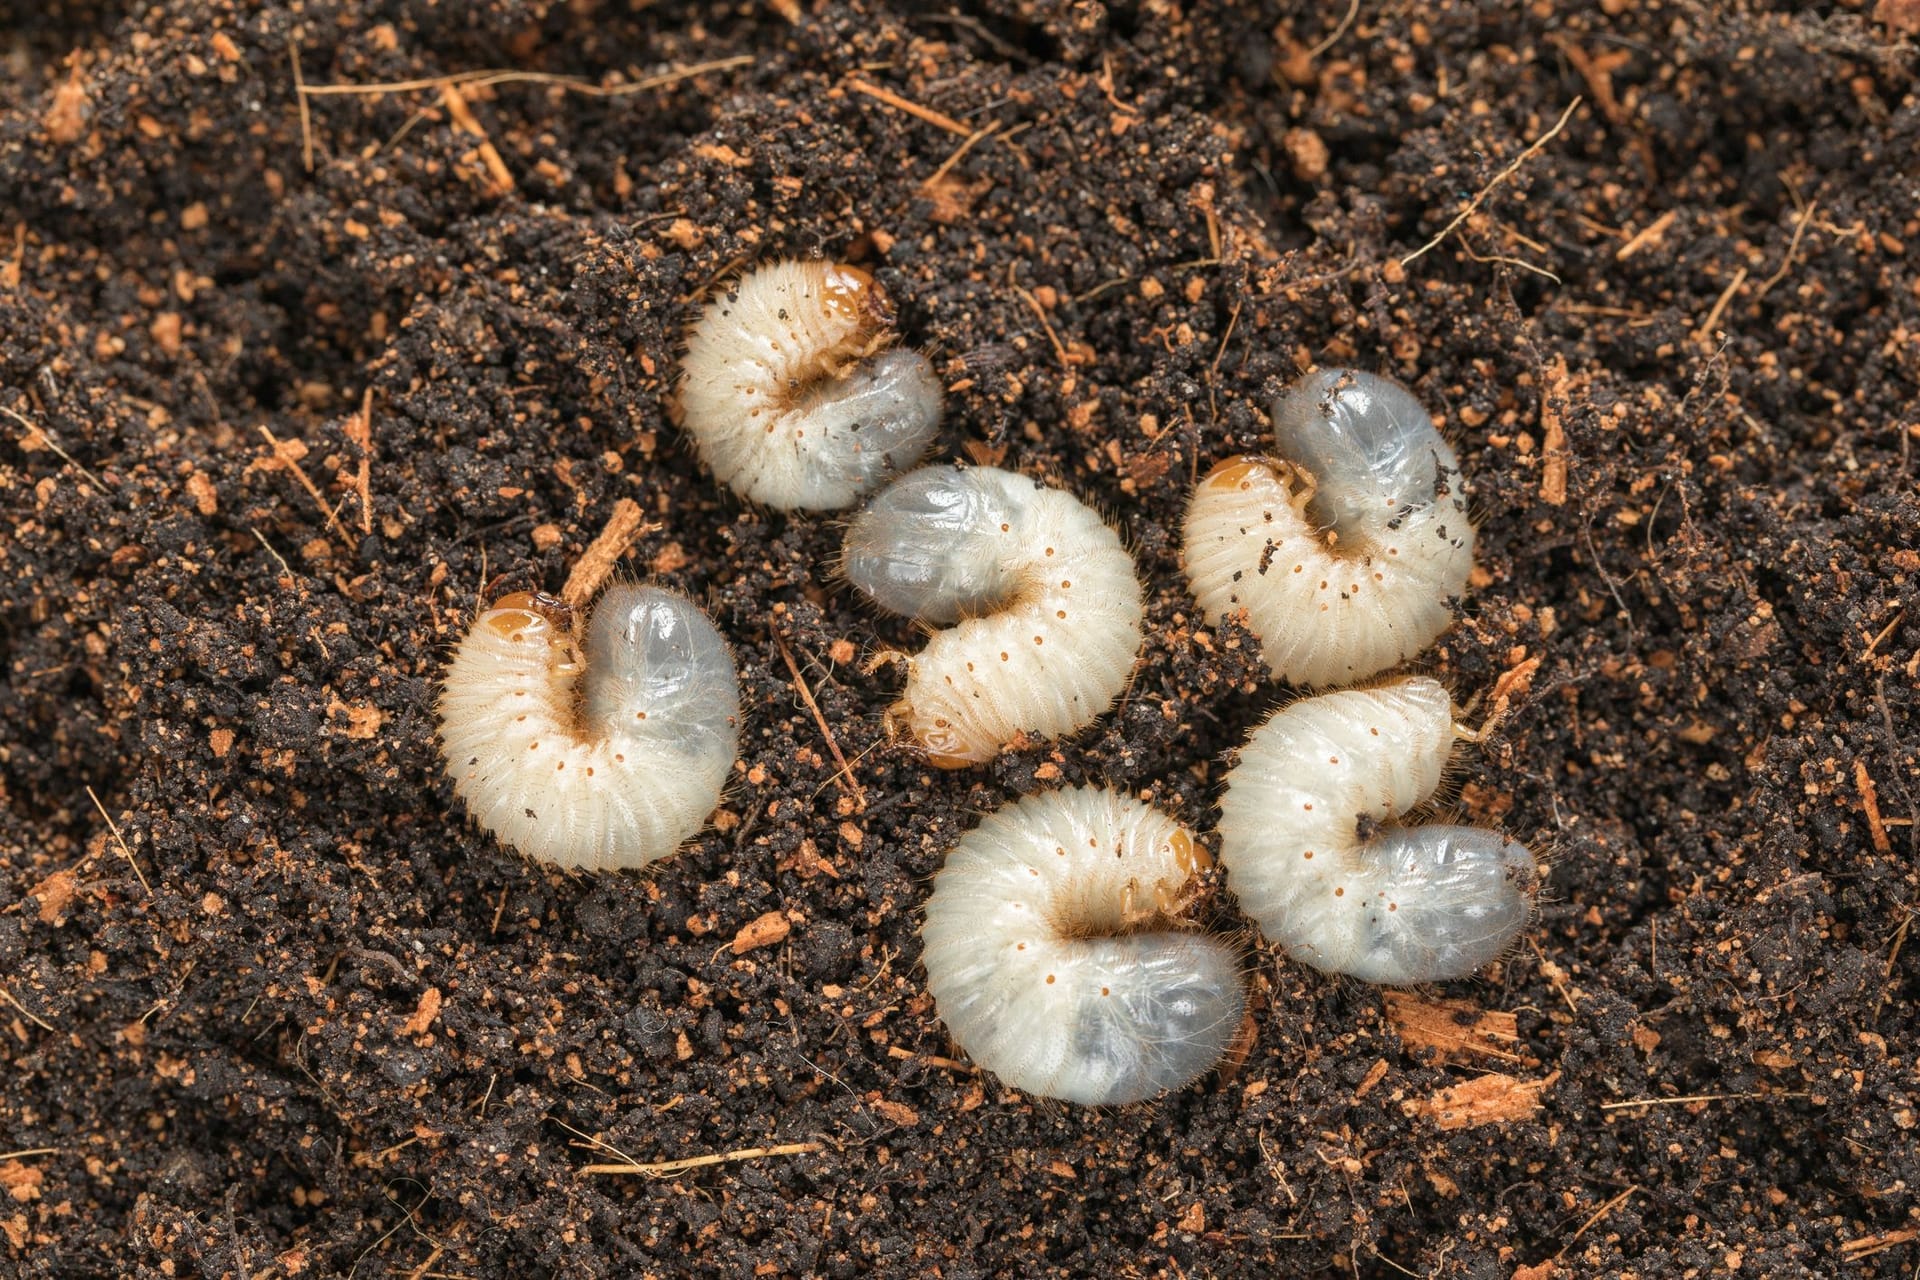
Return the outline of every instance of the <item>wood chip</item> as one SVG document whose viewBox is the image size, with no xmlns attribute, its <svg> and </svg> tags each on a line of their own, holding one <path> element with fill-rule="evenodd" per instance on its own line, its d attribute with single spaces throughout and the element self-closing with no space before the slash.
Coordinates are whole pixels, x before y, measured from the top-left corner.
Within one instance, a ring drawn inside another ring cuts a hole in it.
<svg viewBox="0 0 1920 1280">
<path fill-rule="evenodd" d="M 1541 1111 L 1539 1094 L 1560 1077 L 1556 1072 L 1545 1079 L 1526 1080 L 1500 1073 L 1493 1073 L 1439 1090 L 1427 1098 L 1413 1100 L 1403 1105 L 1408 1115 L 1428 1115 L 1441 1130 L 1453 1130 L 1530 1119 Z"/>
<path fill-rule="evenodd" d="M 1886 25 L 1892 32 L 1900 34 L 1920 34 L 1920 0 L 1878 0 L 1873 15 L 1874 21 Z"/>
<path fill-rule="evenodd" d="M 65 81 L 54 89 L 43 123 L 49 137 L 54 143 L 65 146 L 76 142 L 85 134 L 91 115 L 91 106 L 87 83 L 77 66 Z"/>
<path fill-rule="evenodd" d="M 422 995 L 413 1014 L 400 1028 L 403 1033 L 412 1036 L 426 1035 L 442 1009 L 443 997 L 438 988 L 430 987 Z"/>
<path fill-rule="evenodd" d="M 42 923 L 57 924 L 63 920 L 68 906 L 76 895 L 78 888 L 78 878 L 72 870 L 53 873 L 31 891 L 31 895 L 39 900 L 38 917 Z"/>
<path fill-rule="evenodd" d="M 199 514 L 203 516 L 212 516 L 218 512 L 218 496 L 210 478 L 203 472 L 196 470 L 187 479 L 185 487 L 192 499 Z"/>
<path fill-rule="evenodd" d="M 1522 1061 L 1511 1047 L 1519 1041 L 1516 1016 L 1511 1012 L 1481 1009 L 1469 1000 L 1447 999 L 1428 1000 L 1409 992 L 1384 991 L 1385 1014 L 1403 1043 L 1409 1050 L 1432 1051 L 1437 1066 L 1487 1057 L 1512 1062 Z"/>
<path fill-rule="evenodd" d="M 1353 1096 L 1356 1101 L 1362 1099 L 1376 1087 L 1388 1075 L 1389 1065 L 1385 1059 L 1378 1059 L 1359 1085 L 1355 1088 Z"/>
<path fill-rule="evenodd" d="M 878 1099 L 870 1103 L 871 1108 L 892 1122 L 903 1127 L 911 1127 L 918 1124 L 920 1117 L 915 1109 L 905 1104 L 885 1099 Z"/>
<path fill-rule="evenodd" d="M 1877 800 L 1877 788 L 1863 761 L 1856 760 L 1854 764 L 1855 781 L 1860 795 L 1862 808 L 1868 824 L 1870 838 L 1875 850 L 1883 855 L 1891 852 L 1890 839 Z"/>
<path fill-rule="evenodd" d="M 637 502 L 623 498 L 616 503 L 614 510 L 603 530 L 588 547 L 574 567 L 561 591 L 561 599 L 571 607 L 581 608 L 596 596 L 632 543 L 645 529 L 644 513 Z"/>
<path fill-rule="evenodd" d="M 344 718 L 346 725 L 340 732 L 348 739 L 364 741 L 375 737 L 386 722 L 387 714 L 384 710 L 367 702 L 345 702 L 335 695 L 330 698 L 328 713 L 330 719 Z"/>
<path fill-rule="evenodd" d="M 791 931 L 791 922 L 784 912 L 775 910 L 761 915 L 740 929 L 730 944 L 733 954 L 740 955 L 753 950 L 775 944 L 787 938 Z"/>
<path fill-rule="evenodd" d="M 37 1166 L 22 1163 L 9 1162 L 0 1164 L 0 1186 L 13 1201 L 20 1203 L 26 1203 L 40 1199 L 45 1176 L 43 1171 Z"/>
<path fill-rule="evenodd" d="M 1545 371 L 1546 383 L 1541 399 L 1540 416 L 1543 433 L 1541 498 L 1550 505 L 1562 505 L 1566 502 L 1569 458 L 1562 417 L 1570 380 L 1567 363 L 1563 355 L 1557 355 Z"/>
</svg>

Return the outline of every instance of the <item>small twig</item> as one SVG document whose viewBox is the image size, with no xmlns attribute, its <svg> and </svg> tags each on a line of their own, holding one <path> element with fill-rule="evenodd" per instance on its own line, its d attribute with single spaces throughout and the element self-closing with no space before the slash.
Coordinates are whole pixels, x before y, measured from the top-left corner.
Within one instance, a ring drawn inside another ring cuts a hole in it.
<svg viewBox="0 0 1920 1280">
<path fill-rule="evenodd" d="M 1565 505 L 1570 459 L 1559 402 L 1565 397 L 1570 379 L 1564 354 L 1556 354 L 1552 363 L 1546 367 L 1539 412 L 1542 428 L 1542 475 L 1540 489 L 1542 500 L 1551 505 Z"/>
<path fill-rule="evenodd" d="M 1786 276 L 1793 264 L 1795 255 L 1818 204 L 1817 197 L 1812 203 L 1803 207 L 1779 269 L 1756 289 L 1754 296 L 1755 302 L 1763 297 Z"/>
<path fill-rule="evenodd" d="M 276 463 L 292 472 L 302 486 L 314 500 L 319 510 L 325 514 L 327 527 L 345 536 L 339 525 L 336 509 L 329 509 L 324 497 L 300 465 L 294 454 L 291 441 L 283 443 L 262 423 L 258 429 L 273 450 Z"/>
<path fill-rule="evenodd" d="M 503 195 L 517 189 L 515 179 L 495 146 L 455 84 L 450 83 L 441 86 L 441 97 L 457 127 L 480 140 L 476 148 L 495 185 Z"/>
<path fill-rule="evenodd" d="M 1068 353 L 1048 319 L 1043 308 L 1035 295 L 1023 287 L 1015 285 L 1015 290 L 1025 301 L 1034 312 L 1050 341 L 1063 368 L 1071 370 L 1073 366 Z"/>
<path fill-rule="evenodd" d="M 1220 364 L 1233 334 L 1244 305 L 1245 297 L 1239 297 L 1236 301 L 1227 326 L 1210 367 L 1210 377 L 1217 377 Z"/>
<path fill-rule="evenodd" d="M 1615 251 L 1616 261 L 1624 261 L 1646 247 L 1659 242 L 1677 217 L 1678 210 L 1669 209 L 1633 236 Z"/>
<path fill-rule="evenodd" d="M 66 452 L 56 441 L 49 431 L 37 426 L 17 412 L 4 406 L 0 406 L 0 411 L 17 422 L 60 458 L 77 470 L 103 494 L 107 492 L 107 487 L 96 475 Z"/>
<path fill-rule="evenodd" d="M 620 97 L 659 87 L 710 72 L 728 69 L 753 62 L 751 55 L 735 56 L 683 67 L 627 84 L 599 85 L 580 77 L 505 69 L 478 70 L 422 79 L 368 84 L 343 83 L 299 86 L 302 96 L 362 95 L 435 90 L 450 84 L 465 88 L 511 83 L 550 84 L 568 91 L 596 97 Z"/>
<path fill-rule="evenodd" d="M 57 1034 L 54 1027 L 27 1008 L 4 987 L 0 987 L 0 997 L 24 1016 L 44 1030 Z"/>
<path fill-rule="evenodd" d="M 305 171 L 312 174 L 314 167 L 314 151 L 310 109 L 306 98 L 311 91 L 305 83 L 300 60 L 300 51 L 297 39 L 289 39 L 289 53 L 303 143 L 303 160 Z"/>
<path fill-rule="evenodd" d="M 1878 804 L 1877 789 L 1864 761 L 1856 759 L 1854 763 L 1855 784 L 1860 796 L 1862 809 L 1868 825 L 1871 843 L 1876 851 L 1882 854 L 1891 854 L 1891 843 Z"/>
<path fill-rule="evenodd" d="M 1538 266 L 1518 257 L 1498 254 L 1482 255 L 1475 250 L 1470 239 L 1463 233 L 1460 238 L 1461 245 L 1468 258 L 1476 263 L 1487 264 L 1502 264 L 1517 267 L 1550 280 L 1557 285 L 1563 283 L 1560 277 L 1552 271 Z"/>
<path fill-rule="evenodd" d="M 1855 1239 L 1842 1243 L 1839 1252 L 1845 1261 L 1854 1261 L 1880 1253 L 1920 1238 L 1920 1229 L 1908 1228 Z"/>
<path fill-rule="evenodd" d="M 0 1153 L 0 1161 L 28 1158 L 41 1155 L 59 1154 L 61 1149 L 49 1147 L 26 1149 Z"/>
<path fill-rule="evenodd" d="M 1712 332 L 1727 308 L 1748 277 L 1748 267 L 1742 266 L 1736 270 L 1731 281 L 1719 296 L 1708 314 L 1697 329 L 1693 336 L 1696 342 L 1707 342 L 1711 340 Z"/>
<path fill-rule="evenodd" d="M 1888 989 L 1892 986 L 1897 959 L 1906 941 L 1915 912 L 1908 908 L 1893 936 L 1888 956 L 1883 969 L 1883 985 L 1875 1006 L 1872 1022 L 1876 1024 L 1888 998 Z"/>
<path fill-rule="evenodd" d="M 361 454 L 355 485 L 362 503 L 361 527 L 364 533 L 372 534 L 372 522 L 370 487 L 371 429 L 371 413 L 374 391 L 371 385 L 363 391 L 362 404 L 358 414 L 349 418 L 345 429 L 349 439 L 359 447 Z"/>
<path fill-rule="evenodd" d="M 1640 1192 L 1644 1189 L 1636 1184 L 1628 1188 L 1599 1207 L 1567 1240 L 1554 1256 L 1557 1259 L 1563 1256 L 1582 1235 L 1632 1196 Z"/>
<path fill-rule="evenodd" d="M 1862 654 L 1862 659 L 1871 657 L 1879 645 L 1900 623 L 1905 618 L 1906 606 L 1902 605 L 1895 613 L 1892 619 L 1869 642 Z"/>
<path fill-rule="evenodd" d="M 138 864 L 125 841 L 117 824 L 104 808 L 93 788 L 89 785 L 85 789 L 95 807 L 107 824 L 120 850 L 132 868 L 149 897 L 153 896 L 153 892 Z"/>
<path fill-rule="evenodd" d="M 1920 825 L 1913 821 L 1920 816 L 1916 809 L 1915 798 L 1907 780 L 1906 771 L 1898 767 L 1898 762 L 1905 756 L 1905 750 L 1895 727 L 1886 696 L 1885 677 L 1880 675 L 1875 682 L 1876 694 L 1875 701 L 1880 711 L 1889 752 L 1896 765 L 1891 774 L 1894 784 L 1898 787 L 1906 801 L 1908 811 L 1909 847 L 1920 854 Z"/>
<path fill-rule="evenodd" d="M 250 530 L 263 547 L 280 566 L 283 574 L 290 578 L 294 577 L 293 572 L 284 557 L 274 548 L 257 528 L 249 526 Z"/>
<path fill-rule="evenodd" d="M 919 1061 L 932 1066 L 963 1073 L 977 1075 L 980 1069 L 973 1064 L 943 1056 L 919 1053 L 897 1045 L 888 1047 L 889 1055 L 898 1059 Z"/>
<path fill-rule="evenodd" d="M 854 795 L 862 812 L 867 808 L 867 797 L 862 785 L 854 774 L 827 720 L 819 707 L 783 637 L 775 634 L 776 645 L 792 676 L 796 688 L 823 735 L 838 769 L 834 779 L 841 783 L 841 789 Z"/>
<path fill-rule="evenodd" d="M 1406 266 L 1438 245 L 1473 214 L 1493 191 L 1508 179 L 1534 154 L 1561 132 L 1584 99 L 1577 95 L 1568 105 L 1556 123 L 1520 153 L 1485 186 L 1470 199 L 1447 225 L 1427 243 L 1400 260 L 1401 266 Z"/>
<path fill-rule="evenodd" d="M 628 1165 L 639 1163 L 624 1151 L 601 1139 L 578 1129 L 554 1117 L 548 1116 L 553 1122 L 582 1140 L 582 1144 L 596 1148 L 618 1157 Z"/>
<path fill-rule="evenodd" d="M 1306 53 L 1306 60 L 1311 61 L 1318 58 L 1342 38 L 1355 19 L 1359 8 L 1359 0 L 1350 0 L 1349 8 L 1340 22 L 1332 33 Z"/>
<path fill-rule="evenodd" d="M 1728 1100 L 1802 1098 L 1810 1096 L 1804 1092 L 1784 1092 L 1780 1093 L 1740 1093 L 1695 1095 L 1627 1100 L 1600 1104 L 1600 1109 L 1606 1111 L 1636 1108 L 1642 1109 L 1670 1105 L 1681 1105 Z"/>
<path fill-rule="evenodd" d="M 845 83 L 847 87 L 931 124 L 965 138 L 970 137 L 975 131 L 965 124 L 941 112 L 921 105 L 858 77 L 850 77 Z"/>
<path fill-rule="evenodd" d="M 432 1267 L 442 1255 L 445 1249 L 444 1244 L 436 1243 L 428 1256 L 409 1276 L 409 1280 L 423 1280 L 429 1273 Z"/>
<path fill-rule="evenodd" d="M 938 184 L 952 169 L 976 144 L 995 132 L 1001 127 L 1000 122 L 996 121 L 970 134 L 947 158 L 932 174 L 921 183 L 921 190 L 926 191 Z"/>
<path fill-rule="evenodd" d="M 620 559 L 627 553 L 635 539 L 654 528 L 646 523 L 642 509 L 633 499 L 622 498 L 617 503 L 606 525 L 576 563 L 561 591 L 561 600 L 575 608 L 583 607 L 598 593 Z"/>
<path fill-rule="evenodd" d="M 767 1147 L 751 1148 L 653 1163 L 600 1164 L 583 1166 L 578 1172 L 590 1175 L 641 1175 L 651 1177 L 662 1177 L 691 1169 L 760 1158 L 814 1153 L 825 1149 L 825 1143 L 806 1142 Z"/>
</svg>

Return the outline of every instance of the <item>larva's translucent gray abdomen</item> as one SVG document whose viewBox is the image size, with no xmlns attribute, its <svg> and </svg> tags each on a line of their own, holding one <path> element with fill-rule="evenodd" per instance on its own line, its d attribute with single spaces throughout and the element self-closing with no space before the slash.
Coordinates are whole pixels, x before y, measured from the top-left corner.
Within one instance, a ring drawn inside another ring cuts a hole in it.
<svg viewBox="0 0 1920 1280">
<path fill-rule="evenodd" d="M 1081 729 L 1112 706 L 1124 688 L 1142 639 L 1143 596 L 1130 554 L 1096 512 L 1069 494 L 995 467 L 935 466 L 909 472 L 875 496 L 848 529 L 842 565 L 844 575 L 885 609 L 943 627 L 910 662 L 907 689 L 891 714 L 907 726 L 935 764 L 960 768 L 994 758 L 1008 742 L 1058 738 Z"/>
<path fill-rule="evenodd" d="M 934 439 L 941 419 L 943 389 L 928 359 L 918 351 L 896 349 L 883 352 L 863 363 L 841 382 L 822 386 L 799 410 L 829 442 L 818 454 L 817 466 L 832 480 L 860 493 L 874 488 L 888 476 L 912 468 Z"/>
<path fill-rule="evenodd" d="M 1077 1017 L 1068 1035 L 1068 1055 L 1078 1061 L 1081 1095 L 1068 1100 L 1090 1104 L 1122 1104 L 1144 1100 L 1185 1085 L 1216 1067 L 1239 1025 L 1245 1003 L 1237 955 L 1225 945 L 1203 936 L 1132 936 L 1101 940 L 1087 959 Z M 1116 994 L 1100 999 L 1101 988 Z"/>
<path fill-rule="evenodd" d="M 1361 957 L 1348 971 L 1360 978 L 1379 982 L 1435 981 L 1469 976 L 1500 957 L 1531 920 L 1537 865 L 1529 849 L 1488 829 L 1454 825 L 1433 825 L 1397 830 L 1375 840 L 1370 852 L 1384 884 L 1389 885 L 1397 910 L 1389 912 L 1379 905 L 1370 913 L 1367 945 Z"/>
<path fill-rule="evenodd" d="M 1024 522 L 1024 511 L 1005 501 L 1001 486 L 987 473 L 948 466 L 929 466 L 905 475 L 875 496 L 852 522 L 845 541 L 843 571 L 847 579 L 888 612 L 944 626 L 992 609 L 1017 585 L 1000 548 L 1008 525 Z"/>
<path fill-rule="evenodd" d="M 1272 410 L 1277 453 L 1311 473 L 1318 485 L 1307 511 L 1320 523 L 1346 535 L 1377 534 L 1406 507 L 1433 502 L 1439 483 L 1458 472 L 1457 455 L 1440 435 L 1426 409 L 1400 383 L 1358 370 L 1335 368 L 1310 374 L 1275 400 Z"/>
<path fill-rule="evenodd" d="M 937 1010 L 959 1044 L 982 1066 L 1028 1093 L 1091 1105 L 1131 1103 L 1189 1084 L 1218 1064 L 1239 1028 L 1245 1000 L 1238 955 L 1229 944 L 1179 927 L 1186 885 L 1209 862 L 1188 831 L 1146 804 L 1112 791 L 1084 788 L 1037 794 L 999 810 L 961 840 L 937 878 L 923 928 L 923 961 Z"/>
<path fill-rule="evenodd" d="M 599 736 L 644 737 L 651 748 L 707 757 L 717 751 L 730 756 L 738 718 L 738 684 L 729 649 L 707 616 L 684 597 L 653 587 L 618 585 L 608 589 L 595 605 L 585 639 L 584 719 L 588 728 Z"/>
</svg>

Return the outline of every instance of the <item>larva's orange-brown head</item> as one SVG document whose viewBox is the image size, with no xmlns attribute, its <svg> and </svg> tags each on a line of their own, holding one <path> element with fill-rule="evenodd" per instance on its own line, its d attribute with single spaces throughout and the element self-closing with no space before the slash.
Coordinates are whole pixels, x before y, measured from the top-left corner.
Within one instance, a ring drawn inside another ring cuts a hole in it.
<svg viewBox="0 0 1920 1280">
<path fill-rule="evenodd" d="M 1272 470 L 1263 459 L 1250 455 L 1240 455 L 1225 460 L 1215 465 L 1201 481 L 1202 486 L 1224 490 L 1236 490 L 1248 488 L 1261 473 Z"/>
<path fill-rule="evenodd" d="M 501 597 L 479 616 L 475 626 L 484 626 L 508 640 L 528 636 L 546 637 L 552 630 L 565 630 L 570 624 L 572 610 L 564 602 L 543 593 L 514 592 Z"/>
<path fill-rule="evenodd" d="M 834 264 L 826 266 L 822 300 L 828 310 L 843 317 L 877 325 L 889 324 L 893 318 L 892 306 L 884 291 L 866 270 L 847 264 Z"/>
<path fill-rule="evenodd" d="M 916 717 L 910 704 L 902 700 L 891 709 L 890 715 L 899 722 L 909 726 L 911 734 L 921 748 L 928 763 L 938 768 L 949 770 L 961 770 L 974 767 L 982 761 L 968 756 L 969 748 L 958 728 L 944 717 L 934 717 L 929 722 Z"/>
<path fill-rule="evenodd" d="M 1183 828 L 1176 831 L 1168 843 L 1176 866 L 1189 876 L 1197 875 L 1211 868 L 1213 861 L 1206 849 L 1195 841 L 1189 832 Z"/>
</svg>

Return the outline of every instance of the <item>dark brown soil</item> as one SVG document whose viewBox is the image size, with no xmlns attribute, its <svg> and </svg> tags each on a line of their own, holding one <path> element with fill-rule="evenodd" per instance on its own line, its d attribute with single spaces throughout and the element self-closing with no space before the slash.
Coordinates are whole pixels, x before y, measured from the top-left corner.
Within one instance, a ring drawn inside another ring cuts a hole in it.
<svg viewBox="0 0 1920 1280">
<path fill-rule="evenodd" d="M 1640 2 L 1307 5 L 989 0 L 981 5 L 368 0 L 10 3 L 0 33 L 0 800 L 0 1270 L 24 1276 L 1398 1276 L 1910 1276 L 1920 1261 L 1916 669 L 1920 669 L 1920 230 L 1915 46 L 1897 4 Z M 1484 552 L 1467 618 L 1423 662 L 1487 715 L 1501 690 L 1510 712 L 1461 772 L 1460 807 L 1551 852 L 1550 891 L 1529 941 L 1484 980 L 1429 993 L 1516 1018 L 1517 1038 L 1434 1056 L 1377 991 L 1250 951 L 1259 1004 L 1241 1069 L 1147 1108 L 1093 1112 L 1018 1097 L 960 1064 L 924 993 L 915 920 L 945 847 L 986 808 L 1059 779 L 1112 781 L 1209 826 L 1222 758 L 1273 702 L 1241 631 L 1201 629 L 1178 570 L 1177 523 L 1195 469 L 1261 440 L 1266 398 L 1314 361 L 1394 374 L 1441 412 L 1473 478 Z M 678 333 L 715 279 L 763 255 L 821 252 L 873 268 L 954 386 L 942 450 L 1057 479 L 1121 521 L 1151 585 L 1151 640 L 1125 705 L 1081 741 L 965 774 L 931 774 L 883 732 L 895 675 L 861 671 L 876 646 L 911 641 L 831 583 L 837 523 L 747 510 L 706 479 L 665 414 Z M 489 590 L 557 586 L 624 496 L 654 518 L 631 568 L 703 596 L 737 647 L 748 711 L 740 776 L 712 832 L 651 875 L 571 879 L 529 868 L 464 823 L 438 766 L 431 699 L 449 644 Z M 723 58 L 725 67 L 611 97 L 533 81 L 467 85 L 471 130 L 434 87 L 298 100 L 293 83 L 362 85 L 505 67 L 612 86 Z M 582 1173 L 618 1156 L 649 1162 L 749 1151 L 668 1179 Z M 780 650 L 791 652 L 858 782 L 845 784 Z M 735 955 L 736 934 L 778 910 L 786 940 Z M 899 104 L 995 131 L 945 168 L 966 137 Z"/>
</svg>

